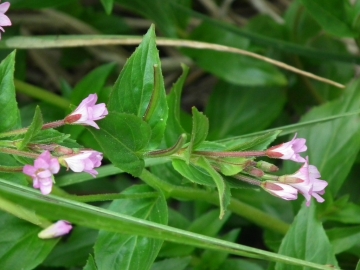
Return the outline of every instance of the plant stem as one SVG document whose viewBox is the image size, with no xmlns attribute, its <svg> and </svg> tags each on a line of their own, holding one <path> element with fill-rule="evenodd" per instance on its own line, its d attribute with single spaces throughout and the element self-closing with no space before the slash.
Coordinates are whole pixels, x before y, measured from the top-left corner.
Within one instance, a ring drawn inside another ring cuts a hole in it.
<svg viewBox="0 0 360 270">
<path fill-rule="evenodd" d="M 80 196 L 72 195 L 67 196 L 67 198 L 80 202 L 89 203 L 87 202 L 106 201 L 120 199 L 136 199 L 153 198 L 158 196 L 158 192 L 146 192 L 148 193 L 134 194 L 126 194 L 116 193 L 104 194 L 88 195 L 84 195 Z"/>
<path fill-rule="evenodd" d="M 152 174 L 148 171 L 144 169 L 142 173 L 139 178 L 154 188 L 164 191 L 166 196 L 175 198 L 176 199 L 181 199 L 188 200 L 190 199 L 203 201 L 207 202 L 211 204 L 219 205 L 218 195 L 217 192 L 210 192 L 203 190 L 193 188 L 183 187 L 176 186 L 166 182 Z M 265 213 L 258 209 L 231 197 L 230 203 L 228 207 L 229 210 L 247 219 L 260 226 L 274 231 L 283 235 L 287 232 L 290 225 L 272 216 Z"/>
<path fill-rule="evenodd" d="M 14 149 L 4 148 L 0 147 L 0 153 L 4 153 L 14 155 L 21 156 L 25 157 L 32 158 L 36 159 L 39 155 L 39 154 L 32 153 L 18 150 Z"/>
<path fill-rule="evenodd" d="M 204 151 L 194 151 L 193 154 L 205 156 L 222 157 L 253 157 L 266 156 L 266 152 L 264 151 L 253 151 L 235 152 L 222 152 Z"/>
<path fill-rule="evenodd" d="M 70 104 L 71 103 L 67 100 L 59 96 L 54 94 L 47 90 L 31 85 L 21 81 L 15 79 L 14 81 L 16 90 L 29 96 L 32 97 L 39 99 L 60 108 L 64 109 L 68 109 Z"/>
<path fill-rule="evenodd" d="M 11 173 L 18 172 L 22 172 L 23 168 L 22 166 L 0 166 L 0 172 Z"/>
<path fill-rule="evenodd" d="M 261 181 L 257 180 L 253 178 L 248 177 L 243 175 L 238 174 L 236 175 L 231 176 L 237 179 L 248 183 L 252 185 L 260 186 L 261 185 Z"/>
<path fill-rule="evenodd" d="M 150 152 L 145 154 L 146 157 L 164 157 L 169 156 L 176 153 L 181 149 L 185 142 L 187 137 L 185 133 L 183 134 L 181 134 L 174 146 L 170 147 L 170 148 L 154 151 Z"/>
<path fill-rule="evenodd" d="M 3 133 L 0 133 L 0 138 L 6 137 L 15 136 L 19 135 L 24 134 L 28 131 L 28 127 L 24 128 L 23 128 Z M 59 127 L 65 124 L 64 120 L 59 120 L 53 122 L 47 123 L 42 126 L 42 130 L 48 129 L 55 128 Z"/>
</svg>

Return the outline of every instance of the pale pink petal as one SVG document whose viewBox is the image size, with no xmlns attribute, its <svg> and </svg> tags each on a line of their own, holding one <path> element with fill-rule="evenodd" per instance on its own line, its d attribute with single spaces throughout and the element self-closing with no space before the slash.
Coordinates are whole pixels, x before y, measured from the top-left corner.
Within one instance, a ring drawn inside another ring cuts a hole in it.
<svg viewBox="0 0 360 270">
<path fill-rule="evenodd" d="M 35 174 L 37 169 L 34 167 L 30 165 L 25 165 L 23 169 L 23 173 L 28 175 L 31 176 L 35 176 Z"/>
<path fill-rule="evenodd" d="M 45 170 L 37 172 L 37 176 L 40 178 L 48 178 L 52 176 L 52 174 L 50 170 Z"/>
<path fill-rule="evenodd" d="M 5 2 L 1 4 L 0 5 L 0 13 L 4 13 L 9 9 L 10 5 L 10 4 L 9 2 Z"/>
<path fill-rule="evenodd" d="M 11 26 L 12 24 L 8 16 L 5 15 L 0 13 L 0 25 L 3 26 Z"/>
</svg>

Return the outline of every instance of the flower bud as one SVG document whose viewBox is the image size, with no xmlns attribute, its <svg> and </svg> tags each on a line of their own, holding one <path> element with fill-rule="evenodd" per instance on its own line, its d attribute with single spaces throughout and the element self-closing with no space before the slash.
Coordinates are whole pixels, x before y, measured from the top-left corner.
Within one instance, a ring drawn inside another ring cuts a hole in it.
<svg viewBox="0 0 360 270">
<path fill-rule="evenodd" d="M 264 161 L 260 161 L 256 163 L 256 167 L 266 172 L 276 172 L 280 169 L 278 167 L 270 163 Z"/>
<path fill-rule="evenodd" d="M 45 229 L 40 232 L 39 231 L 38 237 L 42 239 L 50 239 L 65 235 L 66 234 L 67 234 L 72 230 L 72 226 L 68 221 L 62 220 L 60 220 L 55 223 L 51 225 Z"/>
</svg>

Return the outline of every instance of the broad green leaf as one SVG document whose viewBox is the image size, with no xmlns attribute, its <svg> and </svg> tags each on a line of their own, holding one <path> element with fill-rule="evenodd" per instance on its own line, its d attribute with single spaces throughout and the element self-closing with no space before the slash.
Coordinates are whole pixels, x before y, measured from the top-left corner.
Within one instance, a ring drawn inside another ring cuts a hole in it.
<svg viewBox="0 0 360 270">
<path fill-rule="evenodd" d="M 207 250 L 205 251 L 204 251 L 201 257 L 201 261 L 199 266 L 195 269 L 202 270 L 200 269 L 206 270 L 227 269 L 225 268 L 220 268 L 220 265 L 225 262 L 226 258 L 230 255 L 228 253 L 209 251 L 211 250 Z M 240 229 L 234 229 L 221 238 L 228 241 L 235 242 L 240 232 Z"/>
<path fill-rule="evenodd" d="M 150 19 L 168 36 L 173 37 L 177 37 L 181 31 L 181 30 L 185 30 L 188 22 L 188 16 L 183 12 L 177 8 L 172 5 L 172 0 L 151 0 L 153 1 L 134 0 L 130 1 L 126 0 L 115 0 L 115 2 L 126 8 L 140 14 L 145 17 Z M 191 6 L 191 0 L 178 0 L 175 2 L 179 5 L 189 7 Z"/>
<path fill-rule="evenodd" d="M 323 269 L 325 268 L 321 265 L 294 258 L 234 243 L 190 232 L 145 220 L 103 209 L 91 205 L 73 201 L 53 195 L 44 196 L 32 188 L 25 187 L 0 179 L 0 195 L 22 206 L 26 206 L 28 210 L 32 210 L 43 217 L 55 220 L 67 220 L 74 224 L 91 228 L 132 235 L 136 235 L 170 241 L 202 248 L 211 249 L 228 252 L 232 254 L 273 261 L 278 261 L 296 265 L 312 267 L 316 269 Z M 330 268 L 325 269 L 330 270 Z"/>
<path fill-rule="evenodd" d="M 360 206 L 356 204 L 350 202 L 341 207 L 335 205 L 329 209 L 329 213 L 325 212 L 323 218 L 326 220 L 340 222 L 346 224 L 360 224 Z"/>
<path fill-rule="evenodd" d="M 113 8 L 114 2 L 114 0 L 101 0 L 101 2 L 107 14 L 111 14 Z"/>
<path fill-rule="evenodd" d="M 15 51 L 12 51 L 0 64 L 0 114 L 2 117 L 0 123 L 0 132 L 9 131 L 20 127 L 20 114 L 18 109 L 16 100 L 15 96 L 14 75 L 15 55 Z"/>
<path fill-rule="evenodd" d="M 110 111 L 108 116 L 99 122 L 100 129 L 89 128 L 90 131 L 103 150 L 104 154 L 108 157 L 113 164 L 124 171 L 136 176 L 140 175 L 145 164 L 141 154 L 138 152 L 147 146 L 150 138 L 151 132 L 149 125 L 140 118 L 135 115 Z"/>
<path fill-rule="evenodd" d="M 320 0 L 316 1 L 308 0 L 301 0 L 301 1 L 308 11 L 313 17 L 322 27 L 326 31 L 336 36 L 341 37 L 353 37 L 359 35 L 351 28 L 351 22 L 347 13 L 347 9 L 346 5 L 350 5 L 348 1 L 338 0 Z"/>
<path fill-rule="evenodd" d="M 187 160 L 188 163 L 189 161 L 192 153 L 196 148 L 198 145 L 205 141 L 206 138 L 208 133 L 209 125 L 209 121 L 207 117 L 201 112 L 200 112 L 195 108 L 197 107 L 193 107 L 192 110 L 193 117 L 192 122 L 192 129 L 190 142 L 185 154 L 185 156 Z"/>
<path fill-rule="evenodd" d="M 303 203 L 302 207 L 289 230 L 283 240 L 279 250 L 279 254 L 287 255 L 293 257 L 303 259 L 310 262 L 315 262 L 320 264 L 337 265 L 337 262 L 331 245 L 322 225 L 318 220 L 315 214 L 315 204 L 313 203 L 310 207 L 306 207 L 304 203 Z M 291 270 L 306 269 L 302 267 L 286 265 L 282 263 L 277 263 L 275 269 L 278 270 Z"/>
<path fill-rule="evenodd" d="M 321 174 L 321 178 L 329 182 L 329 186 L 325 189 L 335 195 L 342 185 L 351 168 L 360 149 L 360 124 L 358 116 L 351 116 L 307 127 L 298 132 L 298 138 L 306 138 L 310 163 L 316 166 Z M 348 85 L 343 96 L 343 97 L 313 109 L 300 120 L 307 121 L 357 110 L 360 99 L 360 91 L 358 91 L 360 85 L 360 81 L 358 80 Z M 289 162 L 284 165 L 289 172 L 295 169 Z"/>
<path fill-rule="evenodd" d="M 0 172 L 0 177 L 3 179 L 5 179 L 17 184 L 24 185 L 28 185 L 28 181 L 26 179 L 26 175 L 21 172 L 17 173 L 8 173 Z M 13 156 L 6 154 L 0 153 L 0 165 L 3 166 L 9 167 L 22 166 L 21 164 L 17 162 L 17 161 Z"/>
<path fill-rule="evenodd" d="M 35 112 L 33 119 L 33 120 L 20 144 L 18 148 L 20 150 L 24 149 L 34 136 L 36 136 L 40 131 L 42 127 L 43 123 L 42 115 L 39 106 L 37 106 Z"/>
<path fill-rule="evenodd" d="M 41 228 L 19 219 L 9 214 L 0 211 L 0 231 L 1 235 L 0 242 L 1 249 L 0 250 L 0 269 L 32 269 L 42 263 L 54 247 L 58 241 L 58 239 L 52 239 L 46 240 L 40 239 L 37 235 L 41 230 Z"/>
<path fill-rule="evenodd" d="M 165 144 L 169 147 L 175 144 L 181 134 L 185 133 L 185 129 L 181 126 L 180 113 L 181 99 L 181 95 L 187 75 L 189 71 L 189 67 L 182 65 L 183 74 L 182 74 L 173 86 L 170 92 L 167 97 L 167 101 L 169 108 L 169 113 L 166 127 L 164 135 Z"/>
<path fill-rule="evenodd" d="M 60 143 L 69 138 L 71 136 L 67 134 L 64 134 L 56 130 L 52 129 L 46 129 L 48 130 L 43 130 L 41 131 L 31 139 L 31 142 L 34 143 L 42 144 L 53 143 Z"/>
<path fill-rule="evenodd" d="M 189 265 L 191 261 L 191 257 L 189 256 L 187 257 L 178 258 L 174 258 L 166 259 L 161 261 L 155 262 L 151 268 L 151 270 L 163 270 L 167 269 L 176 270 L 185 270 L 188 265 Z"/>
<path fill-rule="evenodd" d="M 226 213 L 223 219 L 218 219 L 218 212 L 217 208 L 212 210 L 208 211 L 193 221 L 191 225 L 186 228 L 189 232 L 200 233 L 204 235 L 215 237 L 223 227 L 226 223 L 230 217 L 231 213 Z M 192 254 L 195 248 L 191 246 L 187 246 L 174 243 L 165 242 L 161 250 L 159 255 L 163 257 L 181 257 L 186 256 Z"/>
<path fill-rule="evenodd" d="M 270 143 L 274 141 L 281 132 L 280 130 L 274 130 L 257 136 L 255 136 L 257 135 L 245 137 L 247 136 L 241 137 L 232 137 L 227 139 L 216 141 L 219 143 L 226 145 L 226 150 L 229 151 L 241 151 L 258 150 L 260 151 L 266 149 L 270 144 Z"/>
<path fill-rule="evenodd" d="M 195 183 L 212 187 L 216 186 L 214 181 L 208 172 L 207 172 L 203 169 L 193 165 L 192 163 L 188 164 L 184 161 L 182 160 L 174 159 L 172 162 L 174 169 L 186 178 Z"/>
<path fill-rule="evenodd" d="M 152 130 L 150 147 L 153 148 L 159 145 L 163 136 L 167 119 L 168 111 L 164 86 L 163 79 L 161 73 L 161 65 L 157 48 L 155 42 L 155 33 L 154 26 L 152 26 L 144 37 L 142 42 L 126 63 L 115 84 L 109 98 L 108 105 L 109 110 L 121 113 L 133 114 L 139 117 L 144 117 L 149 124 Z M 154 66 L 158 66 L 158 71 L 154 74 Z M 149 111 L 151 112 L 151 116 L 146 116 Z"/>
<path fill-rule="evenodd" d="M 231 258 L 227 260 L 220 266 L 219 270 L 220 269 L 240 269 L 263 270 L 268 269 L 261 266 L 261 265 L 256 263 L 252 260 L 238 259 Z"/>
<path fill-rule="evenodd" d="M 150 269 L 161 247 L 163 241 L 139 236 L 104 231 L 100 231 L 99 236 L 94 247 L 94 254 L 96 264 L 99 270 L 116 269 L 134 269 L 143 270 Z M 132 199 L 122 200 L 116 200 L 110 205 L 109 210 L 129 215 L 135 217 L 163 224 L 167 224 L 168 215 L 167 212 L 167 205 L 165 199 L 160 192 L 159 196 L 154 198 L 131 200 Z M 144 192 L 150 192 L 154 190 L 147 186 L 134 186 L 122 192 L 125 194 L 138 194 Z"/>
<path fill-rule="evenodd" d="M 224 180 L 220 174 L 212 167 L 210 163 L 206 158 L 202 157 L 201 157 L 197 160 L 196 165 L 202 168 L 207 172 L 209 173 L 215 183 L 218 190 L 219 198 L 220 209 L 220 213 L 219 218 L 222 219 L 225 213 L 226 208 L 230 201 L 230 193 L 229 189 L 226 185 Z"/>
<path fill-rule="evenodd" d="M 72 231 L 70 236 L 65 239 L 65 241 L 60 241 L 52 251 L 46 259 L 43 265 L 50 267 L 76 267 L 83 266 L 87 260 L 89 255 L 93 250 L 93 246 L 96 240 L 97 234 L 98 236 L 98 231 L 90 229 L 83 227 L 74 227 Z"/>
<path fill-rule="evenodd" d="M 235 55 L 230 53 L 207 50 L 184 49 L 183 51 L 188 55 L 203 69 L 214 74 L 227 82 L 239 85 L 252 86 L 262 86 L 266 85 L 275 86 L 284 86 L 286 83 L 286 77 L 272 65 L 259 60 L 240 55 Z M 249 40 L 245 39 L 239 35 L 233 33 L 227 30 L 207 23 L 204 23 L 192 33 L 190 38 L 194 40 L 211 43 L 224 45 L 246 50 L 249 50 Z"/>
<path fill-rule="evenodd" d="M 206 110 L 206 114 L 209 118 L 210 129 L 209 132 L 209 139 L 223 139 L 227 137 L 239 135 L 262 130 L 270 125 L 278 116 L 281 112 L 285 101 L 285 93 L 283 89 L 266 87 L 262 88 L 247 88 L 223 82 L 219 82 L 212 93 Z M 257 96 L 261 96 L 263 98 L 253 99 Z"/>
<path fill-rule="evenodd" d="M 332 245 L 334 248 L 334 254 L 338 254 L 347 250 L 355 246 L 360 243 L 360 226 L 355 226 L 357 227 L 340 227 L 329 230 L 326 232 Z"/>
<path fill-rule="evenodd" d="M 98 269 L 95 262 L 94 258 L 92 254 L 89 254 L 89 257 L 86 264 L 83 269 L 84 270 L 96 270 Z"/>
</svg>

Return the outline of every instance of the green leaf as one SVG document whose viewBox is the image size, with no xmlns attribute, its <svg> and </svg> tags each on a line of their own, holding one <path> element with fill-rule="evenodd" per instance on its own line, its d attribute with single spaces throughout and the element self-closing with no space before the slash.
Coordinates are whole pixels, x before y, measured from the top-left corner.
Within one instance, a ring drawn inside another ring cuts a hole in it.
<svg viewBox="0 0 360 270">
<path fill-rule="evenodd" d="M 181 30 L 185 30 L 188 22 L 189 16 L 177 8 L 172 5 L 173 0 L 154 0 L 150 1 L 136 0 L 127 1 L 129 0 L 116 0 L 120 5 L 132 11 L 142 15 L 143 17 L 151 19 L 167 36 L 176 37 Z M 191 6 L 191 0 L 178 0 L 175 2 L 179 5 L 189 7 Z"/>
<path fill-rule="evenodd" d="M 329 213 L 325 213 L 323 218 L 327 220 L 332 221 L 340 222 L 346 224 L 360 224 L 360 206 L 356 204 L 352 203 L 348 203 L 341 207 L 335 205 L 329 209 Z"/>
<path fill-rule="evenodd" d="M 230 193 L 229 189 L 226 185 L 223 178 L 222 177 L 211 165 L 209 161 L 205 158 L 204 157 L 200 157 L 197 162 L 196 164 L 201 167 L 206 171 L 207 171 L 212 178 L 215 183 L 218 190 L 219 198 L 220 209 L 220 213 L 219 218 L 222 219 L 225 213 L 227 205 L 229 204 L 230 200 Z"/>
<path fill-rule="evenodd" d="M 58 241 L 58 239 L 52 239 L 46 240 L 40 239 L 37 235 L 41 230 L 41 228 L 21 220 L 13 216 L 3 212 L 0 212 L 0 232 L 1 236 L 0 243 L 1 248 L 0 251 L 0 269 L 19 269 L 30 270 L 42 263 Z"/>
<path fill-rule="evenodd" d="M 185 131 L 181 124 L 180 116 L 181 100 L 181 95 L 189 70 L 188 66 L 182 65 L 183 74 L 182 74 L 173 86 L 170 92 L 167 97 L 167 101 L 169 108 L 169 113 L 166 127 L 164 135 L 165 144 L 169 147 L 175 144 L 178 139 L 179 135 L 185 133 Z"/>
<path fill-rule="evenodd" d="M 261 86 L 265 85 L 276 86 L 284 86 L 287 82 L 285 76 L 274 66 L 265 62 L 242 55 L 235 55 L 231 53 L 208 50 L 184 49 L 183 51 L 188 55 L 203 69 L 214 74 L 227 82 L 239 85 L 252 86 Z M 227 30 L 205 22 L 193 32 L 190 38 L 194 40 L 211 43 L 224 45 L 245 50 L 249 50 L 249 40 L 245 39 L 239 35 L 233 33 Z"/>
<path fill-rule="evenodd" d="M 109 110 L 121 113 L 133 114 L 141 118 L 146 116 L 148 109 L 152 112 L 147 120 L 152 130 L 151 144 L 150 147 L 153 148 L 159 145 L 162 139 L 166 124 L 168 110 L 167 106 L 163 80 L 160 70 L 161 65 L 157 48 L 155 42 L 155 31 L 153 25 L 144 37 L 142 42 L 126 63 L 115 84 L 109 98 L 108 105 Z M 158 71 L 154 79 L 154 66 L 158 66 Z"/>
<path fill-rule="evenodd" d="M 109 14 L 107 15 L 111 14 L 113 8 L 114 2 L 114 0 L 101 0 L 101 2 L 106 12 L 106 14 Z"/>
<path fill-rule="evenodd" d="M 68 134 L 64 134 L 56 130 L 52 129 L 48 129 L 46 130 L 42 130 L 36 135 L 31 139 L 31 143 L 43 144 L 52 143 L 61 143 L 70 137 L 70 135 Z"/>
<path fill-rule="evenodd" d="M 160 68 L 156 63 L 154 66 L 154 87 L 151 98 L 144 116 L 143 117 L 144 120 L 149 123 L 152 128 L 152 135 L 151 142 L 154 142 L 155 147 L 159 145 L 163 138 L 166 126 L 168 114 L 168 109 L 165 91 L 163 79 Z"/>
<path fill-rule="evenodd" d="M 357 245 L 360 241 L 360 226 L 355 226 L 357 227 L 340 227 L 329 230 L 326 232 L 332 245 L 334 248 L 334 254 L 338 254 L 347 250 Z"/>
<path fill-rule="evenodd" d="M 167 269 L 176 270 L 185 270 L 188 265 L 189 265 L 191 261 L 191 257 L 189 255 L 188 257 L 178 258 L 174 258 L 166 259 L 161 261 L 155 262 L 151 268 L 151 270 L 163 270 Z"/>
<path fill-rule="evenodd" d="M 205 141 L 206 138 L 208 133 L 209 125 L 209 121 L 207 117 L 201 112 L 200 112 L 195 108 L 197 107 L 193 107 L 192 110 L 193 117 L 192 126 L 192 130 L 190 142 L 186 152 L 185 155 L 188 163 L 189 161 L 192 153 L 196 148 L 198 145 Z"/>
<path fill-rule="evenodd" d="M 15 55 L 15 51 L 12 51 L 0 64 L 0 114 L 2 117 L 0 123 L 0 132 L 9 131 L 20 127 L 20 114 L 18 109 L 16 100 L 15 96 L 14 75 Z"/>
<path fill-rule="evenodd" d="M 228 253 L 209 251 L 211 250 L 207 250 L 205 251 L 204 251 L 201 257 L 201 261 L 199 266 L 195 269 L 202 270 L 200 269 L 207 270 L 228 269 L 230 268 L 220 268 L 221 264 L 224 263 L 224 262 L 229 255 Z M 240 232 L 240 229 L 234 229 L 221 238 L 225 240 L 233 242 L 237 239 Z"/>
<path fill-rule="evenodd" d="M 360 149 L 360 127 L 359 116 L 351 116 L 315 125 L 303 129 L 298 132 L 298 138 L 306 138 L 310 163 L 316 166 L 320 172 L 323 179 L 330 182 L 326 190 L 331 192 L 334 196 L 342 185 L 351 168 Z M 343 96 L 343 97 L 313 109 L 301 119 L 302 122 L 321 118 L 326 116 L 349 112 L 357 110 L 360 99 L 360 93 L 358 90 L 360 86 L 360 81 L 358 80 L 348 85 Z M 285 166 L 288 172 L 294 171 L 295 167 L 286 162 Z"/>
<path fill-rule="evenodd" d="M 66 238 L 66 241 L 60 241 L 52 251 L 46 259 L 43 265 L 50 267 L 76 267 L 83 266 L 87 260 L 90 253 L 92 253 L 94 244 L 98 234 L 98 231 L 90 229 L 83 227 L 75 227 L 72 231 L 70 236 Z"/>
<path fill-rule="evenodd" d="M 266 87 L 262 88 L 247 88 L 231 84 L 225 82 L 221 82 L 216 85 L 215 89 L 212 93 L 206 110 L 206 114 L 209 118 L 210 124 L 209 139 L 223 139 L 227 137 L 239 135 L 262 130 L 270 125 L 278 116 L 281 112 L 285 102 L 285 93 L 283 89 Z M 263 98 L 254 100 L 254 96 L 260 96 Z"/>
<path fill-rule="evenodd" d="M 291 262 L 296 265 L 320 268 L 321 270 L 321 265 L 290 257 L 254 248 L 249 247 L 234 243 L 193 233 L 172 227 L 118 213 L 103 209 L 87 204 L 82 203 L 51 195 L 44 196 L 32 188 L 25 187 L 0 179 L 0 195 L 9 200 L 27 208 L 46 218 L 54 220 L 67 220 L 74 224 L 91 228 L 105 230 L 124 234 L 137 235 L 175 242 L 201 248 L 212 249 L 228 252 L 231 254 L 287 263 Z"/>
<path fill-rule="evenodd" d="M 174 159 L 172 162 L 174 169 L 186 178 L 195 183 L 212 187 L 216 186 L 214 181 L 208 172 L 201 168 L 194 166 L 192 163 L 188 164 L 185 161 L 181 160 Z"/>
<path fill-rule="evenodd" d="M 96 264 L 99 269 L 136 269 L 141 270 L 150 269 L 161 247 L 163 241 L 140 236 L 123 234 L 104 231 L 100 231 L 99 236 L 94 247 L 94 252 Z M 110 205 L 109 210 L 125 214 L 162 224 L 167 224 L 168 217 L 166 200 L 160 192 L 159 196 L 154 198 L 131 200 L 132 199 L 120 200 L 116 200 Z M 149 186 L 132 186 L 121 194 L 138 194 L 153 191 Z"/>
<path fill-rule="evenodd" d="M 98 130 L 91 128 L 88 129 L 93 135 L 103 150 L 104 154 L 108 157 L 113 164 L 124 171 L 136 176 L 140 175 L 145 164 L 140 151 L 148 146 L 151 133 L 150 126 L 140 118 L 135 115 L 110 111 L 108 116 L 99 122 L 100 129 Z"/>
<path fill-rule="evenodd" d="M 226 150 L 229 151 L 239 151 L 258 150 L 260 151 L 266 149 L 270 144 L 270 143 L 274 141 L 281 132 L 280 130 L 273 130 L 275 131 L 268 132 L 264 134 L 256 136 L 242 137 L 234 137 L 227 139 L 216 141 L 219 143 L 226 145 Z"/>
<path fill-rule="evenodd" d="M 308 0 L 301 0 L 301 1 L 308 11 L 313 17 L 322 27 L 326 31 L 336 36 L 341 37 L 353 37 L 359 35 L 351 28 L 351 21 L 349 21 L 349 14 L 346 13 L 347 9 L 346 5 L 349 5 L 349 2 L 341 0 L 320 0 L 316 1 Z"/>
<path fill-rule="evenodd" d="M 92 254 L 89 254 L 89 257 L 86 264 L 83 269 L 84 270 L 96 270 L 98 269 L 95 262 L 94 258 Z"/>
<path fill-rule="evenodd" d="M 34 136 L 36 136 L 40 131 L 43 125 L 43 121 L 41 111 L 38 105 L 35 110 L 35 114 L 34 115 L 33 120 L 25 135 L 18 148 L 20 150 L 24 149 Z"/>
<path fill-rule="evenodd" d="M 315 213 L 315 204 L 313 204 L 309 207 L 307 207 L 303 204 L 292 225 L 283 240 L 279 250 L 279 254 L 287 255 L 296 258 L 300 258 L 310 262 L 315 262 L 321 264 L 329 264 L 337 266 L 338 265 L 334 254 L 332 251 L 332 247 L 321 224 L 317 219 Z M 287 265 L 281 263 L 277 263 L 275 269 L 278 270 L 292 270 L 305 269 L 299 266 Z"/>
</svg>

